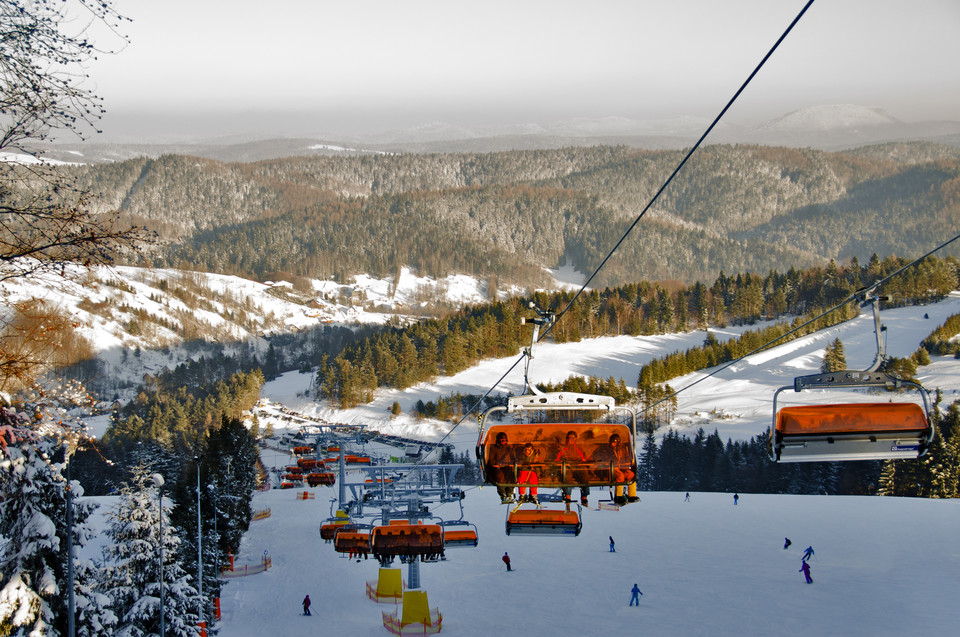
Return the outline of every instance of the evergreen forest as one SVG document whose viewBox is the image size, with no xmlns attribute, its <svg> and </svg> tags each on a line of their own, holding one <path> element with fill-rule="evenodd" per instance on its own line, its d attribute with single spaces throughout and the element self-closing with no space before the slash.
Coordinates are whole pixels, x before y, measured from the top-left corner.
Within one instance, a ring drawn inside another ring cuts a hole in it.
<svg viewBox="0 0 960 637">
<path fill-rule="evenodd" d="M 120 256 L 122 261 L 238 275 L 262 281 L 285 276 L 350 282 L 352 275 L 393 276 L 404 266 L 436 279 L 456 273 L 497 280 L 500 289 L 544 287 L 544 268 L 571 266 L 584 273 L 591 273 L 649 202 L 683 155 L 678 151 L 656 151 L 625 147 L 581 147 L 496 153 L 303 157 L 234 164 L 174 155 L 64 168 L 81 185 L 99 193 L 101 208 L 157 231 L 158 244 L 143 254 Z M 790 265 L 799 268 L 869 258 L 871 254 L 917 256 L 954 232 L 960 215 L 960 159 L 956 149 L 918 142 L 874 146 L 842 152 L 736 145 L 705 146 L 690 161 L 600 273 L 594 285 L 617 287 L 639 280 L 695 282 L 715 279 L 722 272 L 766 272 Z"/>
</svg>

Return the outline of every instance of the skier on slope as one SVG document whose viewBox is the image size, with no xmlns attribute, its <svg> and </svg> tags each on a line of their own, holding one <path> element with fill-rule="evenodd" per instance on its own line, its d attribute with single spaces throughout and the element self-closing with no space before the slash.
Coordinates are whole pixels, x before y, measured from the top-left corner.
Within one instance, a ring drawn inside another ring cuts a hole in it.
<svg viewBox="0 0 960 637">
<path fill-rule="evenodd" d="M 634 605 L 639 606 L 639 597 L 642 593 L 639 588 L 636 582 L 631 590 L 632 595 L 629 606 L 633 606 Z"/>
<path fill-rule="evenodd" d="M 501 558 L 505 565 L 506 565 L 507 571 L 511 571 L 512 570 L 511 565 L 511 561 L 509 556 L 507 552 L 505 552 L 502 558 Z"/>
<path fill-rule="evenodd" d="M 311 615 L 310 609 L 311 601 L 309 595 L 306 595 L 302 603 L 303 605 L 303 614 L 307 616 Z"/>
</svg>

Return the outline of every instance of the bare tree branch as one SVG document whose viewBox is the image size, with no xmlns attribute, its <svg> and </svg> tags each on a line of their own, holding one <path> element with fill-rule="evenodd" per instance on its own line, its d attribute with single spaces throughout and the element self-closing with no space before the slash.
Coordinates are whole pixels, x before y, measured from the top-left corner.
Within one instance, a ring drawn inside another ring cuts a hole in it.
<svg viewBox="0 0 960 637">
<path fill-rule="evenodd" d="M 111 0 L 0 0 L 0 280 L 35 276 L 42 271 L 64 271 L 66 264 L 109 265 L 118 253 L 135 249 L 151 240 L 144 229 L 120 224 L 118 214 L 91 213 L 92 191 L 80 187 L 64 172 L 36 158 L 31 146 L 48 139 L 60 131 L 84 137 L 103 115 L 102 101 L 90 87 L 85 66 L 105 50 L 97 48 L 88 35 L 104 26 L 124 46 L 128 40 L 118 31 L 126 19 L 113 8 Z M 35 372 L 56 361 L 56 348 L 49 350 L 51 318 L 22 307 L 7 306 L 0 317 L 0 389 L 12 378 L 24 385 Z M 47 326 L 38 331 L 30 327 L 35 325 Z"/>
</svg>

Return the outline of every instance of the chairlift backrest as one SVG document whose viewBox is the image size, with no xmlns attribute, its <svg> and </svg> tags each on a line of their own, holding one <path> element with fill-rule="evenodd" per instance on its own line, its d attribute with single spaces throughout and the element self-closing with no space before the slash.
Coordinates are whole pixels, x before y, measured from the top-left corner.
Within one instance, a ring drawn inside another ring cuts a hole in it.
<svg viewBox="0 0 960 637">
<path fill-rule="evenodd" d="M 633 480 L 637 470 L 633 431 L 630 426 L 623 424 L 577 422 L 572 419 L 560 422 L 520 424 L 492 424 L 484 430 L 477 448 L 477 454 L 485 481 L 500 486 L 518 485 L 519 472 L 527 470 L 536 472 L 540 487 L 599 486 L 625 485 Z"/>
</svg>

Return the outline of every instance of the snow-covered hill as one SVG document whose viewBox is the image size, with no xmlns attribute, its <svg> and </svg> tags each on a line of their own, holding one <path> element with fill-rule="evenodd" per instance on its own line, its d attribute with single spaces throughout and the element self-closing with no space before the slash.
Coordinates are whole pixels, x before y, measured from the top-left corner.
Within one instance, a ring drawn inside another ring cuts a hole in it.
<svg viewBox="0 0 960 637">
<path fill-rule="evenodd" d="M 403 268 L 398 280 L 360 275 L 348 284 L 316 280 L 258 282 L 238 277 L 181 270 L 116 266 L 118 267 L 66 268 L 62 275 L 50 274 L 28 279 L 19 278 L 0 282 L 0 316 L 10 318 L 15 304 L 33 299 L 43 300 L 48 310 L 56 310 L 72 319 L 77 333 L 89 342 L 104 364 L 103 375 L 133 380 L 212 350 L 228 350 L 243 343 L 265 352 L 264 337 L 330 325 L 383 324 L 389 321 L 404 322 L 442 310 L 486 302 L 486 282 L 462 275 L 452 275 L 438 281 Z M 553 272 L 558 290 L 573 283 L 579 275 L 571 269 Z M 501 295 L 518 294 L 520 289 L 499 290 Z"/>
<path fill-rule="evenodd" d="M 724 370 L 705 370 L 671 380 L 670 385 L 679 392 L 677 411 L 669 427 L 692 437 L 701 426 L 708 434 L 716 428 L 722 439 L 747 440 L 768 428 L 772 420 L 772 396 L 778 388 L 792 384 L 794 377 L 818 372 L 826 346 L 838 337 L 843 344 L 849 369 L 865 369 L 872 363 L 877 350 L 872 317 L 868 312 L 851 321 L 769 349 Z M 496 385 L 495 393 L 513 394 L 523 392 L 523 364 L 515 365 L 519 357 L 488 359 L 452 377 L 444 377 L 403 390 L 378 390 L 372 402 L 344 411 L 314 401 L 306 394 L 312 378 L 293 372 L 265 385 L 263 395 L 267 402 L 282 405 L 308 417 L 327 422 L 363 424 L 387 433 L 452 444 L 460 451 L 471 450 L 476 442 L 476 418 L 468 418 L 454 429 L 455 421 L 420 421 L 410 415 L 418 401 L 429 402 L 455 393 L 480 395 Z M 530 378 L 535 382 L 559 382 L 573 375 L 622 378 L 629 387 L 635 388 L 641 367 L 653 359 L 702 344 L 704 331 L 652 336 L 599 338 L 564 344 L 543 343 L 536 347 Z M 960 313 L 960 292 L 953 292 L 947 299 L 934 304 L 881 311 L 888 355 L 904 358 L 916 351 L 922 340 L 951 315 Z M 960 399 L 960 360 L 944 356 L 933 357 L 930 365 L 919 367 L 916 378 L 931 391 L 942 389 L 946 403 Z M 825 392 L 785 393 L 781 398 L 788 405 L 831 398 Z M 722 343 L 756 326 L 709 330 Z M 274 419 L 276 430 L 297 429 L 298 425 Z M 396 417 L 388 412 L 395 401 L 403 411 Z"/>
<path fill-rule="evenodd" d="M 899 120 L 880 109 L 848 104 L 810 107 L 794 111 L 757 127 L 756 131 L 764 133 L 783 132 L 823 132 L 903 124 Z"/>
<path fill-rule="evenodd" d="M 205 353 L 203 347 L 183 339 L 183 325 L 199 339 L 210 338 L 209 347 L 229 349 L 231 343 L 246 343 L 265 351 L 264 335 L 308 329 L 323 324 L 383 323 L 393 319 L 409 320 L 420 306 L 447 302 L 454 305 L 484 302 L 484 284 L 468 277 L 449 277 L 441 282 L 419 277 L 404 269 L 399 282 L 359 276 L 350 286 L 312 280 L 310 290 L 287 283 L 260 283 L 234 277 L 169 270 L 116 267 L 71 272 L 68 277 L 37 282 L 9 281 L 0 284 L 6 310 L 16 301 L 37 297 L 75 318 L 77 330 L 93 344 L 105 363 L 104 372 L 136 382 L 143 376 Z M 682 389 L 672 427 L 690 435 L 702 426 L 708 433 L 716 427 L 723 438 L 749 439 L 770 425 L 770 398 L 777 387 L 791 384 L 794 376 L 817 371 L 827 344 L 838 337 L 843 342 L 850 368 L 863 369 L 871 363 L 876 352 L 872 320 L 867 314 L 842 325 L 773 348 L 707 379 L 702 371 L 669 382 L 674 389 Z M 513 358 L 486 360 L 463 372 L 403 390 L 379 390 L 372 402 L 345 411 L 312 401 L 308 393 L 313 375 L 292 372 L 265 387 L 264 398 L 324 421 L 366 424 L 388 432 L 437 441 L 451 429 L 453 422 L 420 421 L 411 416 L 418 401 L 429 402 L 455 393 L 481 395 L 504 377 L 493 393 L 515 393 L 523 390 L 523 367 Z M 560 382 L 573 375 L 620 379 L 633 388 L 643 365 L 656 358 L 702 344 L 706 335 L 703 331 L 651 336 L 602 338 L 561 345 L 546 342 L 536 347 L 531 373 L 533 382 Z M 960 293 L 954 293 L 938 304 L 882 311 L 889 355 L 906 358 L 918 348 L 921 340 L 952 315 L 960 312 Z M 942 388 L 948 400 L 960 397 L 960 360 L 942 356 L 918 371 L 918 378 L 931 389 Z M 757 326 L 712 328 L 712 335 L 723 342 Z M 558 288 L 577 283 L 578 272 L 552 272 Z M 470 423 L 453 436 L 456 447 L 471 448 Z M 403 413 L 394 417 L 388 412 L 395 401 Z"/>
</svg>

